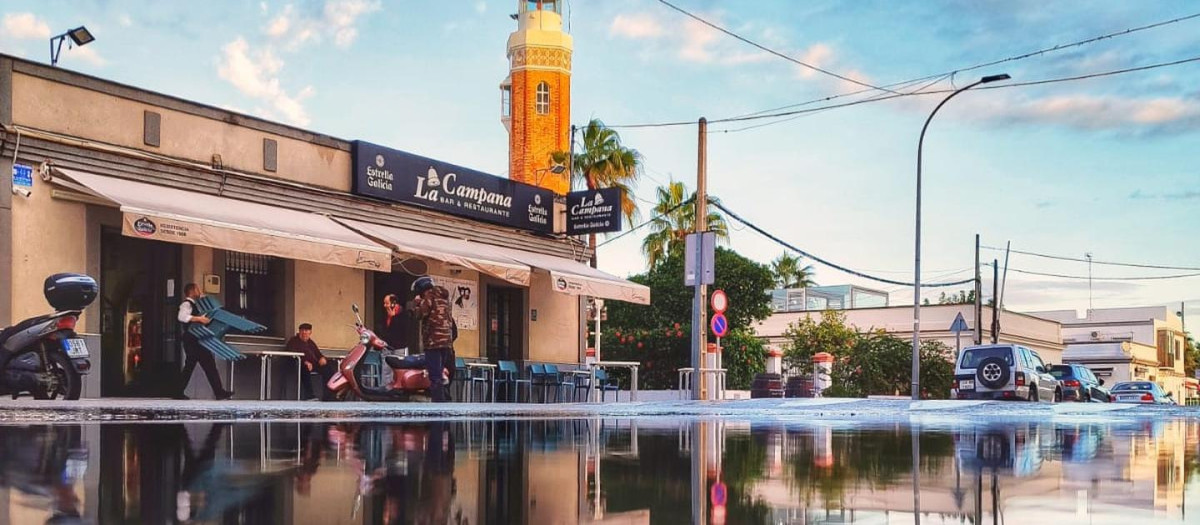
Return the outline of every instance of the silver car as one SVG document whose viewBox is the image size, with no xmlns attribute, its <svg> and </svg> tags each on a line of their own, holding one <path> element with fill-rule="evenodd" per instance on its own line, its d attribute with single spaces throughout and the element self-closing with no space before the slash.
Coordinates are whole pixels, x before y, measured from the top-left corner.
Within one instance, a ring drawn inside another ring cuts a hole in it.
<svg viewBox="0 0 1200 525">
<path fill-rule="evenodd" d="M 1170 405 L 1176 404 L 1171 393 L 1164 392 L 1157 383 L 1145 381 L 1130 381 L 1116 384 L 1111 390 L 1112 402 L 1121 403 L 1155 404 Z"/>
<path fill-rule="evenodd" d="M 1061 402 L 1062 392 L 1059 383 L 1049 372 L 1049 368 L 1037 353 L 1023 346 L 1012 344 L 997 344 L 966 347 L 961 353 L 955 367 L 955 374 L 952 386 L 951 397 L 955 399 L 998 400 L 1023 400 L 1037 402 Z"/>
</svg>

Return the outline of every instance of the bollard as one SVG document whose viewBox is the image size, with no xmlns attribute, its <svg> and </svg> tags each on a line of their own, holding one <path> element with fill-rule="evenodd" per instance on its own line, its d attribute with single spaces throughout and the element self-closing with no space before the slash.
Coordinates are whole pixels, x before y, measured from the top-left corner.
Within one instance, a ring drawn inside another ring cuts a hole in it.
<svg viewBox="0 0 1200 525">
<path fill-rule="evenodd" d="M 831 382 L 830 375 L 832 367 L 833 357 L 830 353 L 824 352 L 819 352 L 813 356 L 814 370 L 813 389 L 814 393 L 814 397 L 821 397 L 824 390 L 831 386 Z"/>
</svg>

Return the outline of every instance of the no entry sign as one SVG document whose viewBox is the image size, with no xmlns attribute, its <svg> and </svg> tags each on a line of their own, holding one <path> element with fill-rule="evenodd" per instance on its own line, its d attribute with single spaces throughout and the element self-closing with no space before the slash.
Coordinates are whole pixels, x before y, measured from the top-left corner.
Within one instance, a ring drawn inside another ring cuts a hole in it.
<svg viewBox="0 0 1200 525">
<path fill-rule="evenodd" d="M 710 327 L 714 336 L 719 337 L 725 337 L 728 332 L 728 321 L 723 313 L 715 313 L 711 320 Z"/>
<path fill-rule="evenodd" d="M 724 313 L 728 306 L 728 300 L 726 294 L 721 290 L 715 290 L 712 294 L 710 301 L 710 305 L 715 313 Z"/>
</svg>

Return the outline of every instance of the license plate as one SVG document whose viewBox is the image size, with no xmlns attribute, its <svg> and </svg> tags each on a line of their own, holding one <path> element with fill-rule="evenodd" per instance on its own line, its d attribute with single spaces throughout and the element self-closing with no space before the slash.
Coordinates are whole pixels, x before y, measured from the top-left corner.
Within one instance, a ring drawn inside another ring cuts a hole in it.
<svg viewBox="0 0 1200 525">
<path fill-rule="evenodd" d="M 975 384 L 974 380 L 961 380 L 960 383 L 960 390 L 975 390 Z"/>
<path fill-rule="evenodd" d="M 63 340 L 64 348 L 69 358 L 79 358 L 88 357 L 89 353 L 84 340 L 77 338 Z"/>
<path fill-rule="evenodd" d="M 1118 400 L 1123 401 L 1140 401 L 1142 396 L 1140 395 L 1122 395 L 1118 396 Z"/>
</svg>

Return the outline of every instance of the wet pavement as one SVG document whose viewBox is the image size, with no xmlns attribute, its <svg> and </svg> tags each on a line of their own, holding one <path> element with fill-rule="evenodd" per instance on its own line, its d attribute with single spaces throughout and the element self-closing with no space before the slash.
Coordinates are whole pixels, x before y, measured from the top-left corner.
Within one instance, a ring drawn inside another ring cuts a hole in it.
<svg viewBox="0 0 1200 525">
<path fill-rule="evenodd" d="M 991 401 L 918 401 L 883 399 L 764 399 L 709 402 L 685 401 L 647 401 L 643 402 L 522 404 L 510 403 L 340 403 L 288 401 L 220 401 L 104 398 L 75 401 L 38 401 L 27 399 L 8 401 L 0 409 L 0 422 L 150 420 L 353 420 L 494 418 L 673 417 L 695 418 L 716 417 L 852 420 L 862 422 L 920 421 L 925 422 L 985 419 L 1102 418 L 1112 419 L 1161 418 L 1200 418 L 1200 407 L 1163 406 L 1093 403 L 1034 404 Z"/>
<path fill-rule="evenodd" d="M 1190 523 L 1200 514 L 1200 421 L 1190 409 L 1117 408 L 1106 405 L 993 405 L 862 401 L 811 403 L 650 403 L 641 406 L 563 405 L 553 417 L 536 405 L 515 418 L 481 419 L 485 406 L 467 405 L 413 409 L 384 422 L 326 417 L 304 421 L 216 420 L 109 422 L 26 421 L 0 425 L 0 523 L 471 523 L 623 523 L 939 523 Z M 263 413 L 238 404 L 190 402 L 187 413 L 262 417 Z M 293 406 L 284 413 L 313 419 L 315 412 Z M 339 409 L 365 417 L 378 410 L 356 407 Z M 147 411 L 161 402 L 147 401 L 133 408 Z M 632 412 L 660 413 L 655 417 L 629 417 Z"/>
</svg>

